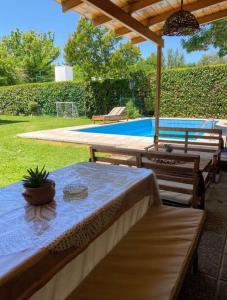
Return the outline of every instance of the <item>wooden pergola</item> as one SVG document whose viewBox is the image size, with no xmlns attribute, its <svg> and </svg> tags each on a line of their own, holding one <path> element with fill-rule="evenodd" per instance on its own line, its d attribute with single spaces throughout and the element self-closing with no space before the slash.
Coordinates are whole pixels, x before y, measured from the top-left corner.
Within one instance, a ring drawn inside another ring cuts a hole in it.
<svg viewBox="0 0 227 300">
<path fill-rule="evenodd" d="M 66 12 L 72 10 L 93 21 L 96 26 L 103 25 L 112 30 L 119 36 L 125 36 L 134 44 L 149 40 L 153 42 L 157 45 L 157 86 L 156 93 L 155 116 L 155 137 L 158 136 L 159 119 L 160 109 L 161 83 L 161 72 L 162 50 L 164 43 L 162 36 L 162 31 L 164 23 L 169 16 L 180 9 L 180 0 L 96 0 L 57 0 L 57 2 L 61 3 L 63 11 Z M 184 10 L 190 11 L 195 15 L 199 23 L 203 24 L 226 17 L 227 15 L 227 0 L 184 0 Z"/>
</svg>

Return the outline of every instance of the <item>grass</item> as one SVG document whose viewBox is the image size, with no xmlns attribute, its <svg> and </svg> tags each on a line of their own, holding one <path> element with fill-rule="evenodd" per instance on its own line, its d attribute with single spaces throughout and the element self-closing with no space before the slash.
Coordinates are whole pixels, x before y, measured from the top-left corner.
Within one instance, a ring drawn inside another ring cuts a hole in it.
<svg viewBox="0 0 227 300">
<path fill-rule="evenodd" d="M 72 119 L 65 119 L 50 117 L 35 117 L 13 116 L 0 116 L 0 186 L 4 186 L 17 181 L 21 179 L 26 172 L 27 168 L 39 165 L 41 168 L 44 164 L 47 170 L 51 171 L 64 166 L 77 162 L 84 161 L 88 161 L 89 155 L 88 148 L 85 146 L 71 144 L 50 142 L 26 139 L 18 138 L 16 135 L 20 133 L 40 130 L 89 124 L 90 120 L 86 118 Z"/>
</svg>

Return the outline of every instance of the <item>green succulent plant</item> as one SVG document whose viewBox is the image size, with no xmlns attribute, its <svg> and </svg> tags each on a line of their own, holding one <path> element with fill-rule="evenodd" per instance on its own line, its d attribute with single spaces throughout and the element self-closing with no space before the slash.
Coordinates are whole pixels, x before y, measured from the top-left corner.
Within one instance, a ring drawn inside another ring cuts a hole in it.
<svg viewBox="0 0 227 300">
<path fill-rule="evenodd" d="M 165 147 L 166 152 L 171 153 L 173 150 L 173 148 L 171 144 L 164 144 L 164 149 Z"/>
<path fill-rule="evenodd" d="M 22 182 L 23 180 L 23 183 L 24 187 L 35 188 L 41 187 L 44 184 L 48 182 L 49 171 L 48 173 L 45 169 L 45 165 L 40 171 L 38 165 L 37 167 L 33 169 L 31 168 L 27 169 L 28 175 L 24 176 Z"/>
</svg>

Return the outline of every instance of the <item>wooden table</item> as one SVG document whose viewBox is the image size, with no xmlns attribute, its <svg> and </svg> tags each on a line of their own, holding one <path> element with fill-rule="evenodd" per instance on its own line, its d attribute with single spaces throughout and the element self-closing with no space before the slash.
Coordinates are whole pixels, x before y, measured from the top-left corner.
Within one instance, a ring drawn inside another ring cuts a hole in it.
<svg viewBox="0 0 227 300">
<path fill-rule="evenodd" d="M 95 266 L 116 244 L 126 233 L 145 213 L 151 205 L 160 203 L 159 194 L 155 178 L 151 170 L 90 163 L 80 163 L 52 172 L 51 177 L 56 183 L 56 197 L 52 203 L 41 207 L 35 207 L 26 203 L 21 195 L 22 189 L 21 182 L 0 189 L 0 299 L 14 300 L 19 299 L 45 299 L 57 300 L 66 298 Z M 63 190 L 66 185 L 75 181 L 78 177 L 88 188 L 88 193 L 80 199 L 68 199 L 63 197 Z"/>
</svg>

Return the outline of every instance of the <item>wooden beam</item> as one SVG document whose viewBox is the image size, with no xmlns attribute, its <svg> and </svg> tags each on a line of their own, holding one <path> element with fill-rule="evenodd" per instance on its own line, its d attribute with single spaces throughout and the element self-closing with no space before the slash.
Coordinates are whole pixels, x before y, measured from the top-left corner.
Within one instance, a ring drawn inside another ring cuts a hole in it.
<svg viewBox="0 0 227 300">
<path fill-rule="evenodd" d="M 63 2 L 62 0 L 62 4 L 61 2 L 63 12 L 66 12 L 83 3 L 83 1 L 79 0 L 64 0 Z"/>
<path fill-rule="evenodd" d="M 130 14 L 131 14 L 137 11 L 141 10 L 154 4 L 163 1 L 161 0 L 139 0 L 139 1 L 131 3 L 121 8 L 122 9 L 126 12 Z M 108 22 L 112 20 L 111 18 L 105 15 L 100 15 L 93 19 L 93 22 L 95 26 L 101 25 Z"/>
<path fill-rule="evenodd" d="M 158 150 L 158 144 L 159 126 L 160 108 L 161 89 L 161 74 L 162 56 L 162 46 L 161 48 L 158 44 L 157 49 L 157 66 L 156 85 L 156 94 L 155 113 L 155 132 L 154 141 L 156 150 Z"/>
<path fill-rule="evenodd" d="M 138 34 L 146 39 L 151 40 L 157 44 L 163 47 L 164 43 L 163 39 L 150 30 L 128 14 L 119 7 L 109 0 L 84 0 L 85 3 L 92 5 L 96 8 L 100 10 L 112 19 L 114 19 L 120 22 L 126 27 L 130 29 L 130 30 L 138 33 Z"/>
<path fill-rule="evenodd" d="M 137 44 L 145 41 L 147 40 L 140 36 L 137 37 L 133 38 L 132 37 L 131 42 L 133 44 Z"/>
<path fill-rule="evenodd" d="M 144 42 L 147 40 L 145 39 L 140 36 L 137 36 L 131 39 L 131 41 L 132 44 L 137 44 L 143 42 Z M 157 30 L 159 31 L 154 31 L 158 36 L 162 36 L 162 30 Z"/>
<path fill-rule="evenodd" d="M 166 20 L 170 15 L 179 10 L 179 8 L 180 7 L 169 10 L 162 14 L 157 15 L 154 17 L 146 18 L 141 21 L 140 21 L 144 26 L 148 26 L 149 27 L 156 24 L 160 23 Z M 184 10 L 190 11 L 191 12 L 208 7 L 213 5 L 218 4 L 222 2 L 224 2 L 227 0 L 198 0 L 198 1 L 191 4 L 184 5 Z M 119 35 L 118 32 L 122 32 L 120 31 L 124 28 L 118 28 L 120 29 L 116 30 L 116 34 Z M 131 33 L 130 32 L 129 28 L 128 31 L 123 34 Z"/>
<path fill-rule="evenodd" d="M 197 18 L 197 19 L 199 23 L 200 24 L 204 24 L 217 20 L 227 17 L 227 9 L 211 14 L 201 17 Z"/>
<path fill-rule="evenodd" d="M 135 12 L 143 9 L 157 3 L 163 1 L 161 0 L 142 0 L 135 2 L 131 4 L 129 4 L 129 13 L 131 13 L 131 14 Z"/>
</svg>

